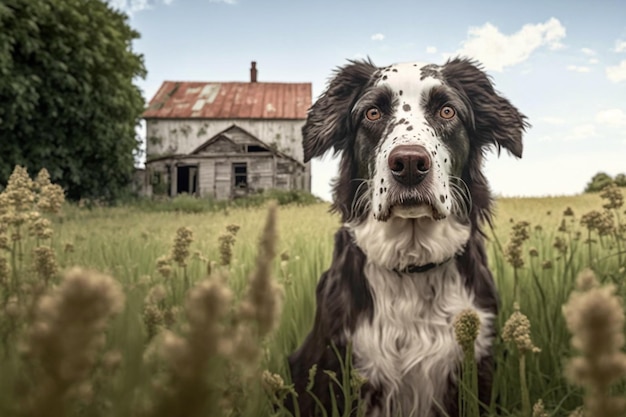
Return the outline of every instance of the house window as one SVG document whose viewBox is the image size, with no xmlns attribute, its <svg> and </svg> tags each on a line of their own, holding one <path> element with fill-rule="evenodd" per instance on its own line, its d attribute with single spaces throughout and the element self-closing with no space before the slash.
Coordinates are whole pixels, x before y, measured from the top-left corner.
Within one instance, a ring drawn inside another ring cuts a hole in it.
<svg viewBox="0 0 626 417">
<path fill-rule="evenodd" d="M 247 152 L 268 152 L 268 149 L 262 146 L 256 145 L 247 145 Z"/>
<path fill-rule="evenodd" d="M 234 183 L 234 187 L 237 189 L 247 188 L 247 163 L 233 163 Z"/>
</svg>

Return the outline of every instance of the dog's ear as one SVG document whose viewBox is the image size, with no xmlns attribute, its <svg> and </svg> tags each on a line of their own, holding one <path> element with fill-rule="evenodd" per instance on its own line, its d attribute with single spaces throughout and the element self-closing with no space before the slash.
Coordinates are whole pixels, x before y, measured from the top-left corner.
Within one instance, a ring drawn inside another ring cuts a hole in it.
<svg viewBox="0 0 626 417">
<path fill-rule="evenodd" d="M 304 159 L 305 163 L 315 156 L 321 156 L 333 146 L 335 154 L 342 150 L 345 146 L 350 127 L 350 111 L 361 90 L 366 86 L 377 69 L 370 60 L 365 61 L 350 61 L 350 64 L 336 70 L 336 75 L 329 83 L 326 90 L 309 110 L 306 122 L 302 129 L 303 137 Z"/>
<path fill-rule="evenodd" d="M 496 92 L 490 79 L 477 63 L 465 58 L 455 58 L 447 62 L 442 68 L 442 73 L 448 83 L 465 94 L 474 115 L 473 125 L 474 131 L 472 135 L 473 139 L 479 141 L 480 146 L 494 144 L 499 151 L 503 147 L 520 159 L 523 151 L 522 135 L 526 128 L 530 126 L 526 121 L 526 117 L 521 113 L 505 98 Z"/>
</svg>

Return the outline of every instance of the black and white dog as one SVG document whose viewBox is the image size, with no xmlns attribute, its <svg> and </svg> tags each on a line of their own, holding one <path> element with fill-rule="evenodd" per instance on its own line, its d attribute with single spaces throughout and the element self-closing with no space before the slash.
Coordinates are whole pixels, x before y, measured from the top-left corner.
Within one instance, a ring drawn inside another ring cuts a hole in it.
<svg viewBox="0 0 626 417">
<path fill-rule="evenodd" d="M 317 288 L 317 309 L 313 328 L 300 348 L 288 358 L 302 416 L 315 416 L 316 401 L 306 390 L 311 366 L 318 364 L 312 392 L 329 412 L 331 407 L 328 370 L 335 372 L 341 381 L 340 358 L 351 345 L 354 367 L 367 381 L 362 393 L 369 417 L 427 417 L 447 414 L 458 415 L 456 377 L 462 355 L 451 323 L 460 311 L 470 308 L 476 311 L 482 323 L 475 347 L 479 376 L 480 401 L 489 404 L 492 378 L 492 346 L 498 299 L 492 275 L 488 269 L 481 223 L 490 221 L 491 195 L 481 168 L 487 147 L 504 148 L 518 158 L 522 155 L 522 134 L 527 127 L 526 118 L 508 100 L 496 93 L 487 75 L 471 60 L 457 58 L 440 65 L 404 62 L 379 69 L 369 61 L 353 61 L 339 69 L 324 93 L 311 108 L 302 132 L 305 161 L 331 150 L 341 154 L 339 174 L 335 181 L 333 209 L 341 214 L 343 225 L 336 235 L 332 265 L 322 276 Z M 338 386 L 333 387 L 341 413 L 344 401 Z"/>
</svg>

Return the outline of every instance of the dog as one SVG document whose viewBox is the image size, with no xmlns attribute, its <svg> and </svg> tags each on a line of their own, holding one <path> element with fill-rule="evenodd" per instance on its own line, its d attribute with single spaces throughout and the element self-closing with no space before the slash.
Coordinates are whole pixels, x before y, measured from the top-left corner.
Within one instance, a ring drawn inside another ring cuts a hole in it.
<svg viewBox="0 0 626 417">
<path fill-rule="evenodd" d="M 332 150 L 341 155 L 338 175 L 334 181 L 332 210 L 341 214 L 342 226 L 335 235 L 332 265 L 321 277 L 316 290 L 316 312 L 313 327 L 301 346 L 287 358 L 302 417 L 315 416 L 322 407 L 331 415 L 333 401 L 341 414 L 356 415 L 355 404 L 346 404 L 341 388 L 331 380 L 332 371 L 342 382 L 345 357 L 350 353 L 354 370 L 366 381 L 360 392 L 366 417 L 425 417 L 458 414 L 458 377 L 463 353 L 454 335 L 453 321 L 462 310 L 473 309 L 480 319 L 480 329 L 475 344 L 480 402 L 489 405 L 493 371 L 493 344 L 499 300 L 492 275 L 488 268 L 482 225 L 491 222 L 492 196 L 482 169 L 485 151 L 494 147 L 499 155 L 502 148 L 519 159 L 523 153 L 522 135 L 529 126 L 526 117 L 497 91 L 477 61 L 458 56 L 442 64 L 404 63 L 378 68 L 369 60 L 353 60 L 336 70 L 325 91 L 310 108 L 302 130 L 305 162 Z M 310 370 L 315 364 L 317 371 L 310 382 Z"/>
</svg>

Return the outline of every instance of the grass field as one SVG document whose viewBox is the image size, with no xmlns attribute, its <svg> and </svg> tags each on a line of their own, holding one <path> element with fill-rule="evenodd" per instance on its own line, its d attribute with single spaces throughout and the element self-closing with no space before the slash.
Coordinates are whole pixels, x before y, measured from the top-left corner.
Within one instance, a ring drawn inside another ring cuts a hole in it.
<svg viewBox="0 0 626 417">
<path fill-rule="evenodd" d="M 0 248 L 1 317 L 0 324 L 0 415 L 103 416 L 265 416 L 273 414 L 267 391 L 278 397 L 289 394 L 285 359 L 310 329 L 315 306 L 314 293 L 316 281 L 331 261 L 333 236 L 340 219 L 328 213 L 328 204 L 279 205 L 274 214 L 267 204 L 251 208 L 202 209 L 200 201 L 192 213 L 162 211 L 148 205 L 82 208 L 65 204 L 59 212 L 41 202 L 51 186 L 42 179 L 30 186 L 36 190 L 32 200 L 6 189 L 0 201 Z M 562 310 L 582 269 L 591 267 L 602 284 L 613 284 L 618 295 L 623 297 L 626 261 L 624 207 L 613 207 L 603 216 L 608 199 L 594 194 L 570 197 L 497 199 L 493 229 L 486 227 L 490 262 L 502 299 L 500 329 L 514 312 L 514 299 L 530 323 L 530 337 L 540 352 L 529 351 L 498 338 L 494 415 L 530 416 L 529 404 L 542 400 L 548 416 L 567 416 L 583 403 L 583 389 L 568 382 L 563 373 L 572 356 L 588 357 L 582 344 L 573 350 Z M 615 361 L 613 379 L 621 379 L 621 341 L 616 339 L 601 353 Z M 104 276 L 88 270 L 65 272 L 74 265 L 101 272 Z M 624 397 L 623 386 L 618 383 L 611 390 Z M 619 334 L 623 334 L 623 321 L 618 320 Z"/>
</svg>

